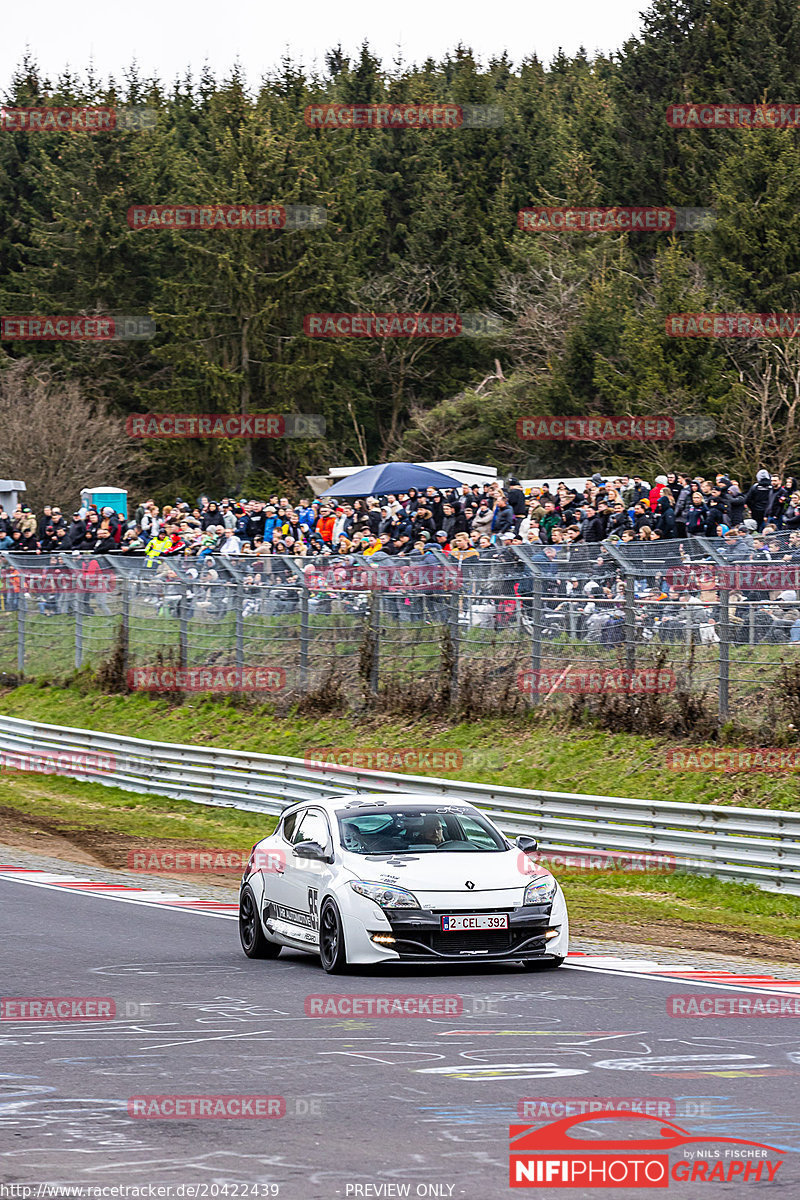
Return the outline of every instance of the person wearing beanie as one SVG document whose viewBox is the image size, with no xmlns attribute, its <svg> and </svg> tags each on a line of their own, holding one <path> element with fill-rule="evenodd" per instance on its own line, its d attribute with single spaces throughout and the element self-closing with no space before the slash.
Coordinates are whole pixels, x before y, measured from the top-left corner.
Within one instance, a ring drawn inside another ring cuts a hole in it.
<svg viewBox="0 0 800 1200">
<path fill-rule="evenodd" d="M 650 506 L 651 510 L 655 511 L 658 500 L 664 487 L 668 485 L 667 477 L 662 474 L 655 477 L 655 485 L 650 491 L 649 496 Z"/>
<path fill-rule="evenodd" d="M 745 495 L 745 503 L 757 525 L 759 532 L 763 528 L 766 510 L 770 497 L 771 489 L 769 472 L 762 469 L 757 472 L 756 481 Z"/>
</svg>

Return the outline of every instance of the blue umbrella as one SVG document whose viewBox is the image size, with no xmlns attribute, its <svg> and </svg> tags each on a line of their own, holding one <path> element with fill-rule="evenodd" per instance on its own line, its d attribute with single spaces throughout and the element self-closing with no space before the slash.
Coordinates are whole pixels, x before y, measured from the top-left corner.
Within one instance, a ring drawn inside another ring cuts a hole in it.
<svg viewBox="0 0 800 1200">
<path fill-rule="evenodd" d="M 424 489 L 428 487 L 452 489 L 461 487 L 461 481 L 436 470 L 415 463 L 397 462 L 367 467 L 347 477 L 334 485 L 322 494 L 323 497 L 335 497 L 350 498 L 394 494 L 407 491 L 411 488 Z"/>
</svg>

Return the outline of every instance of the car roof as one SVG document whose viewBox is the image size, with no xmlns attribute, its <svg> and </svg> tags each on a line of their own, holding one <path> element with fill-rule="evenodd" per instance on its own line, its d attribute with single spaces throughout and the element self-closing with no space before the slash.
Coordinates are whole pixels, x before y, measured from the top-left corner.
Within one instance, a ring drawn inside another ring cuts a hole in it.
<svg viewBox="0 0 800 1200">
<path fill-rule="evenodd" d="M 338 795 L 305 800 L 292 807 L 314 805 L 331 814 L 339 813 L 345 810 L 355 811 L 359 808 L 389 807 L 393 808 L 406 805 L 417 807 L 421 805 L 435 808 L 456 806 L 460 808 L 473 808 L 473 804 L 455 797 L 439 797 L 415 793 L 398 793 L 376 792 L 374 793 L 347 793 Z"/>
</svg>

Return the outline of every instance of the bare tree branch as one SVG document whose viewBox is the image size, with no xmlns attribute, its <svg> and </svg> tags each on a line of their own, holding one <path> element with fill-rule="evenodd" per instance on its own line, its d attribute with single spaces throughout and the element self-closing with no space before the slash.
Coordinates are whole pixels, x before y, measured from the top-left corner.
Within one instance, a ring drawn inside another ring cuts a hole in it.
<svg viewBox="0 0 800 1200">
<path fill-rule="evenodd" d="M 125 431 L 124 418 L 112 415 L 105 407 L 87 400 L 76 382 L 58 380 L 48 364 L 29 359 L 15 361 L 0 369 L 0 475 L 23 480 L 26 484 L 25 502 L 35 510 L 47 503 L 59 504 L 68 512 L 78 505 L 80 488 L 101 483 L 124 487 L 135 477 L 140 457 L 140 450 L 131 443 Z"/>
</svg>

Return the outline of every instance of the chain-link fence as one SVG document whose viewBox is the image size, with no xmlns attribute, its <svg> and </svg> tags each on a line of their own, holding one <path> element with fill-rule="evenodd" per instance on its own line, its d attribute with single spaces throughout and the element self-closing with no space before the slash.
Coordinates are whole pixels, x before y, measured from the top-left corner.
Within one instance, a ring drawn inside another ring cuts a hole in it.
<svg viewBox="0 0 800 1200">
<path fill-rule="evenodd" d="M 0 554 L 0 671 L 26 677 L 63 675 L 72 669 L 114 662 L 130 686 L 164 691 L 229 689 L 280 692 L 292 697 L 328 691 L 332 703 L 391 693 L 410 708 L 461 703 L 478 691 L 498 713 L 571 695 L 623 691 L 703 694 L 722 720 L 759 708 L 800 649 L 800 530 L 760 537 L 559 545 L 525 544 L 445 555 L 435 548 L 422 556 L 164 556 Z M 204 668 L 229 675 L 196 674 Z"/>
</svg>

